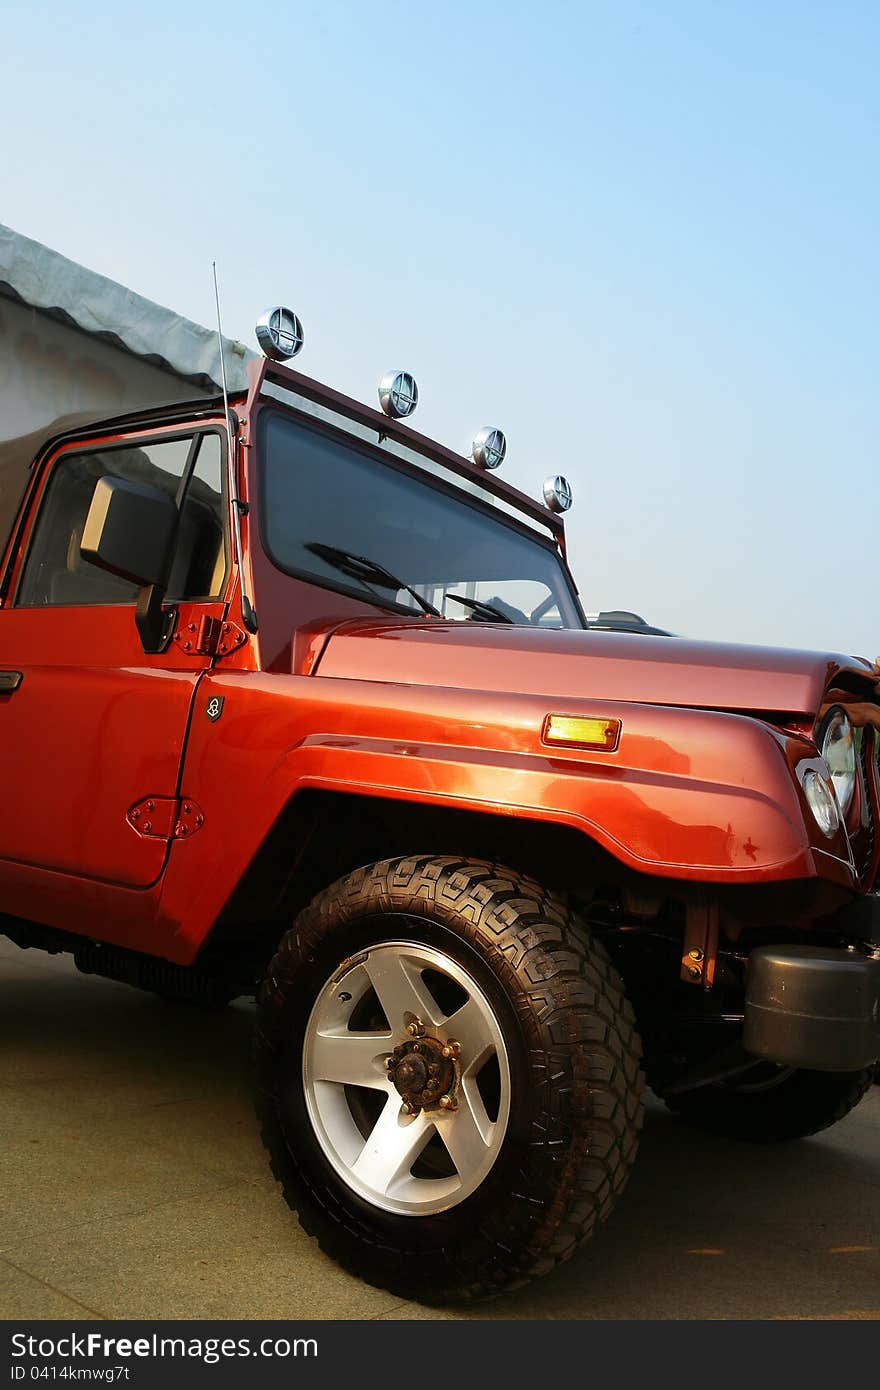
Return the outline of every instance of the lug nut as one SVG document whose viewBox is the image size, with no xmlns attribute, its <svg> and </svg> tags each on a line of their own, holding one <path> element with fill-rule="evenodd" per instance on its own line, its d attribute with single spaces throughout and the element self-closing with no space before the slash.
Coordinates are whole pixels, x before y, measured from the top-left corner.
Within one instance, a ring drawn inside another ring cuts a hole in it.
<svg viewBox="0 0 880 1390">
<path fill-rule="evenodd" d="M 445 1045 L 441 1048 L 441 1055 L 446 1059 L 457 1057 L 461 1051 L 461 1045 L 456 1039 L 449 1039 Z"/>
<path fill-rule="evenodd" d="M 442 1108 L 449 1110 L 453 1110 L 457 1108 L 457 1102 L 454 1096 L 446 1094 L 442 1096 L 441 1095 L 439 1103 Z"/>
<path fill-rule="evenodd" d="M 385 1058 L 384 1063 L 385 1070 L 388 1072 L 393 1072 L 395 1068 L 395 1061 L 394 1056 L 390 1055 Z"/>
<path fill-rule="evenodd" d="M 407 1032 L 412 1037 L 420 1037 L 424 1035 L 425 1029 L 419 1020 L 415 1020 L 407 1025 Z"/>
<path fill-rule="evenodd" d="M 405 1114 L 413 1116 L 419 1113 L 420 1107 L 414 1103 L 404 1102 L 403 1107 L 402 1107 Z"/>
</svg>

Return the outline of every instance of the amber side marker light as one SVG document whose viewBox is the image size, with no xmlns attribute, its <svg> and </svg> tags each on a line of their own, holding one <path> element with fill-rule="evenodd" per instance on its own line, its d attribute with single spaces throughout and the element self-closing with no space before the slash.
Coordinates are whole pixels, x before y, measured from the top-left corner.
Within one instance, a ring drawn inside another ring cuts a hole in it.
<svg viewBox="0 0 880 1390">
<path fill-rule="evenodd" d="M 546 744 L 582 747 L 602 751 L 614 751 L 617 747 L 621 729 L 621 720 L 550 714 L 545 719 L 541 738 Z"/>
</svg>

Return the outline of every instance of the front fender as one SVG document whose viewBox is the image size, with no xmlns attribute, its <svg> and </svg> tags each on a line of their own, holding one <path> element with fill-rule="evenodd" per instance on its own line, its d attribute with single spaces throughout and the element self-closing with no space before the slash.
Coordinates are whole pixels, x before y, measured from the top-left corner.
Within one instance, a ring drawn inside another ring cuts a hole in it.
<svg viewBox="0 0 880 1390">
<path fill-rule="evenodd" d="M 206 819 L 197 837 L 173 844 L 161 904 L 163 920 L 178 939 L 175 955 L 196 950 L 289 799 L 305 788 L 334 790 L 566 824 L 586 834 L 631 870 L 669 878 L 726 882 L 764 882 L 820 876 L 851 886 L 854 879 L 845 839 L 821 842 L 804 807 L 794 767 L 816 752 L 810 743 L 748 716 L 610 701 L 564 700 L 330 678 L 230 672 L 211 675 L 200 686 L 185 760 L 182 793 L 198 802 Z M 620 719 L 621 737 L 614 753 L 545 747 L 540 738 L 545 717 L 550 712 Z M 223 717 L 214 724 L 204 714 L 209 699 L 223 696 Z"/>
</svg>

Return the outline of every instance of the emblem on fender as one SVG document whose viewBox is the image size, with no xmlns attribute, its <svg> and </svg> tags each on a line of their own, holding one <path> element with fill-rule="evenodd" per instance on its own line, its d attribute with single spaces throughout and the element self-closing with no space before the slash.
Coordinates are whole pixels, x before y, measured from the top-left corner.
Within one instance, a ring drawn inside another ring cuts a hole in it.
<svg viewBox="0 0 880 1390">
<path fill-rule="evenodd" d="M 217 722 L 221 715 L 226 697 L 214 696 L 209 699 L 206 708 L 206 715 L 211 722 Z"/>
</svg>

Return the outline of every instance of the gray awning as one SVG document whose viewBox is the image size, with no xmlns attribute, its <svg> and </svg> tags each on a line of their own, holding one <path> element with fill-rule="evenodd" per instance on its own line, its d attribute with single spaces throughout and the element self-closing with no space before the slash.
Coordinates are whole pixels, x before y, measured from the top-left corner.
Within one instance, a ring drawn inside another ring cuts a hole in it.
<svg viewBox="0 0 880 1390">
<path fill-rule="evenodd" d="M 72 261 L 0 223 L 0 292 L 126 351 L 213 394 L 221 385 L 217 332 L 197 324 Z M 238 342 L 225 338 L 226 369 L 230 392 L 247 390 L 246 365 L 255 355 Z"/>
<path fill-rule="evenodd" d="M 4 550 L 24 493 L 32 460 L 46 442 L 66 427 L 184 402 L 200 403 L 219 396 L 221 381 L 217 332 L 194 323 L 0 224 L 0 553 Z M 255 356 L 241 344 L 225 338 L 224 354 L 230 393 L 247 390 L 247 364 Z"/>
</svg>

